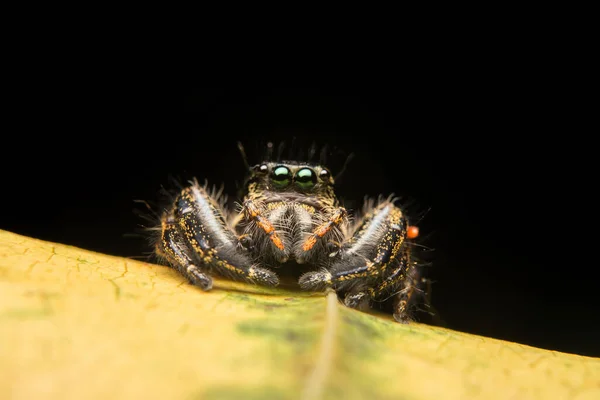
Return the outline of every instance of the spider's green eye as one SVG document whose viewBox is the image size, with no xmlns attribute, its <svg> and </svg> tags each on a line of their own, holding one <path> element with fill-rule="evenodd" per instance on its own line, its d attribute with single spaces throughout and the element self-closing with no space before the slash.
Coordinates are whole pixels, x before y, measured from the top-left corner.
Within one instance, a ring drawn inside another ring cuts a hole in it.
<svg viewBox="0 0 600 400">
<path fill-rule="evenodd" d="M 298 186 L 304 189 L 308 189 L 313 187 L 317 180 L 316 174 L 312 169 L 308 168 L 302 168 L 296 172 L 295 181 Z"/>
<path fill-rule="evenodd" d="M 272 180 L 275 186 L 282 188 L 286 186 L 291 182 L 292 176 L 291 171 L 287 167 L 283 166 L 278 166 L 273 171 Z"/>
</svg>

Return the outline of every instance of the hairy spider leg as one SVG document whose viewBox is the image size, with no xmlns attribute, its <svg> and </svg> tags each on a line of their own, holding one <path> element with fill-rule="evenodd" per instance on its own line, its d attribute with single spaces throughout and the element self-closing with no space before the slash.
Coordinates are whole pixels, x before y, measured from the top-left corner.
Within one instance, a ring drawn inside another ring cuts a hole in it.
<svg viewBox="0 0 600 400">
<path fill-rule="evenodd" d="M 410 312 L 409 307 L 416 297 L 415 294 L 422 291 L 418 286 L 420 275 L 415 262 L 409 264 L 405 279 L 399 282 L 403 287 L 396 295 L 393 318 L 398 322 L 403 323 L 408 323 L 410 320 Z"/>
<path fill-rule="evenodd" d="M 337 290 L 351 289 L 356 293 L 364 291 L 365 284 L 361 283 L 362 290 L 355 287 L 359 279 L 369 282 L 377 278 L 385 277 L 385 273 L 391 265 L 398 262 L 398 257 L 406 236 L 407 222 L 401 210 L 391 202 L 385 202 L 376 207 L 372 212 L 366 215 L 356 232 L 344 245 L 340 254 L 329 270 L 308 272 L 300 277 L 299 284 L 306 289 L 312 289 L 330 286 Z M 364 292 L 363 298 L 369 293 Z"/>
<path fill-rule="evenodd" d="M 206 274 L 201 271 L 194 263 L 190 257 L 191 252 L 185 243 L 178 230 L 172 215 L 165 214 L 161 220 L 161 224 L 162 228 L 160 240 L 156 243 L 156 251 L 159 256 L 163 257 L 170 263 L 172 267 L 176 269 L 192 283 L 204 290 L 210 290 L 212 287 L 212 279 Z"/>
<path fill-rule="evenodd" d="M 183 251 L 187 256 L 183 261 L 195 260 L 198 265 L 222 275 L 240 279 L 268 286 L 276 286 L 279 282 L 276 274 L 269 270 L 255 266 L 244 252 L 234 231 L 227 224 L 220 206 L 203 187 L 195 184 L 182 191 L 175 201 L 173 212 L 174 218 L 178 233 L 186 244 L 188 252 Z M 163 252 L 175 252 L 175 249 L 165 250 L 172 242 L 163 241 Z M 181 268 L 188 268 L 188 264 L 183 264 Z"/>
<path fill-rule="evenodd" d="M 419 275 L 416 262 L 411 261 L 411 249 L 406 241 L 398 258 L 398 263 L 388 276 L 382 281 L 375 286 L 358 291 L 351 291 L 345 296 L 344 303 L 347 306 L 353 308 L 361 308 L 367 305 L 372 300 L 380 301 L 385 300 L 392 296 L 395 296 L 394 307 L 394 319 L 399 322 L 406 323 L 410 321 L 410 316 L 409 307 L 415 297 L 415 293 L 420 290 L 418 286 Z"/>
</svg>

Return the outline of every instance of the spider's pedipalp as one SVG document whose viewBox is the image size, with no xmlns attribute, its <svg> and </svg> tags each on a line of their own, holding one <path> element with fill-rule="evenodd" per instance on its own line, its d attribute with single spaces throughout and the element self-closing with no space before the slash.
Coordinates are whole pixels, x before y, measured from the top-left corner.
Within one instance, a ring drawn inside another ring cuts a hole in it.
<svg viewBox="0 0 600 400">
<path fill-rule="evenodd" d="M 263 213 L 256 201 L 248 199 L 244 203 L 244 211 L 246 214 L 246 219 L 254 222 L 259 229 L 266 234 L 275 247 L 282 252 L 286 251 L 285 247 L 275 228 L 269 219 L 263 215 Z"/>
</svg>

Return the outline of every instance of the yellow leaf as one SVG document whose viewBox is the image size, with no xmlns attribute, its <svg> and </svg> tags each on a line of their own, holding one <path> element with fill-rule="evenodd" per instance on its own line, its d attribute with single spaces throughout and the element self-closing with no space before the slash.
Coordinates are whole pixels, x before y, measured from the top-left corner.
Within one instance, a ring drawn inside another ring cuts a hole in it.
<svg viewBox="0 0 600 400">
<path fill-rule="evenodd" d="M 213 290 L 206 293 L 192 286 L 171 268 L 96 253 L 0 231 L 0 399 L 395 399 L 600 399 L 600 359 L 560 353 L 420 324 L 400 325 L 387 316 L 373 315 L 345 308 L 333 295 L 268 289 L 217 279 Z"/>
</svg>

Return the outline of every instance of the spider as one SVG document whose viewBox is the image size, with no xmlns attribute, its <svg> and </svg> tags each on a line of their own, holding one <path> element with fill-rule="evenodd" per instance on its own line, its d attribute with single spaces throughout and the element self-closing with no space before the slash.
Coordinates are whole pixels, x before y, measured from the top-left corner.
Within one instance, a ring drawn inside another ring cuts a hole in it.
<svg viewBox="0 0 600 400">
<path fill-rule="evenodd" d="M 334 178 L 329 169 L 322 165 L 294 161 L 276 162 L 269 160 L 250 167 L 246 162 L 249 173 L 245 183 L 245 193 L 236 213 L 228 209 L 222 191 L 209 190 L 207 185 L 201 185 L 195 180 L 181 190 L 162 214 L 155 252 L 194 284 L 204 290 L 212 289 L 212 274 L 266 286 L 277 286 L 281 280 L 273 270 L 285 266 L 307 271 L 300 275 L 295 284 L 306 290 L 321 290 L 332 288 L 347 307 L 366 310 L 375 302 L 394 298 L 393 316 L 396 321 L 406 323 L 412 320 L 410 309 L 419 290 L 420 276 L 418 266 L 412 255 L 412 242 L 418 235 L 418 227 L 410 225 L 407 217 L 393 197 L 366 200 L 362 213 L 352 213 L 341 206 L 334 189 Z"/>
</svg>

